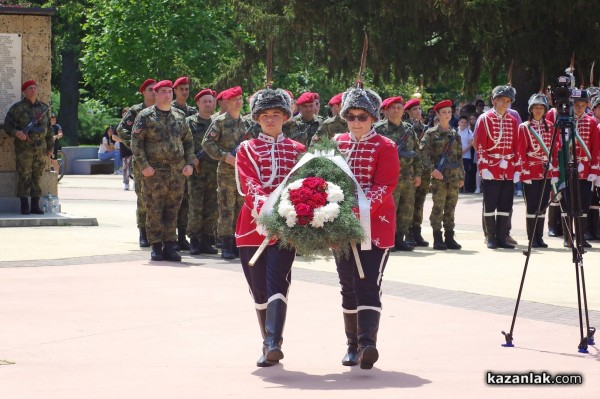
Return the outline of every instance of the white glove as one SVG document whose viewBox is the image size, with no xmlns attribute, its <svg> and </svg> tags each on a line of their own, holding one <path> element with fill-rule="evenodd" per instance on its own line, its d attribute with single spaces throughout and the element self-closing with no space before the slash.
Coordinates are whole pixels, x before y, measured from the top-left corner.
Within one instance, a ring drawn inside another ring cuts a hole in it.
<svg viewBox="0 0 600 399">
<path fill-rule="evenodd" d="M 532 180 L 530 179 L 526 180 L 524 180 L 523 183 L 526 184 L 532 184 Z"/>
<path fill-rule="evenodd" d="M 551 183 L 554 184 L 558 183 L 559 179 L 558 177 L 552 177 L 551 179 Z"/>
<path fill-rule="evenodd" d="M 598 176 L 594 174 L 590 174 L 587 179 L 588 181 L 595 182 L 595 180 L 596 180 Z"/>
<path fill-rule="evenodd" d="M 515 172 L 513 178 L 513 183 L 518 183 L 520 180 L 520 172 Z"/>
<path fill-rule="evenodd" d="M 488 169 L 484 169 L 481 171 L 481 175 L 482 179 L 487 180 L 493 180 L 493 175 Z"/>
<path fill-rule="evenodd" d="M 594 184 L 596 187 L 600 187 L 600 177 L 597 177 L 595 181 L 594 180 Z"/>
</svg>

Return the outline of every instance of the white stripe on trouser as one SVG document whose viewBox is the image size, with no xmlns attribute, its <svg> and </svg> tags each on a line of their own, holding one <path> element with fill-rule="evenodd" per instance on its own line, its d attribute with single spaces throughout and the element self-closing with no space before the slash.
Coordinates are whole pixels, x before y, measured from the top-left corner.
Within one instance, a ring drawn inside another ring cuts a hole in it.
<svg viewBox="0 0 600 399">
<path fill-rule="evenodd" d="M 493 216 L 494 216 L 495 218 L 496 214 L 495 212 L 484 212 L 483 215 L 484 217 Z"/>
<path fill-rule="evenodd" d="M 496 212 L 496 215 L 499 216 L 508 216 L 506 217 L 510 216 L 510 213 L 508 212 Z"/>
<path fill-rule="evenodd" d="M 385 261 L 386 258 L 388 254 L 389 248 L 386 248 L 382 257 L 379 268 L 379 272 L 377 280 L 377 283 L 379 287 L 379 297 L 380 299 L 382 295 L 381 282 L 382 284 L 383 269 Z"/>
<path fill-rule="evenodd" d="M 351 310 L 347 310 L 349 309 L 342 308 L 344 314 L 355 314 L 357 313 L 357 309 Z"/>
<path fill-rule="evenodd" d="M 265 303 L 259 304 L 255 303 L 255 308 L 258 310 L 263 310 L 267 308 L 267 303 Z"/>
<path fill-rule="evenodd" d="M 268 303 L 269 303 L 275 300 L 280 299 L 284 301 L 287 305 L 287 299 L 283 294 L 279 293 L 275 294 L 268 299 Z"/>
<path fill-rule="evenodd" d="M 366 310 L 373 310 L 381 313 L 381 309 L 380 307 L 368 306 L 358 306 L 357 311 Z"/>
<path fill-rule="evenodd" d="M 526 214 L 526 218 L 534 218 L 537 216 L 534 214 Z"/>
</svg>

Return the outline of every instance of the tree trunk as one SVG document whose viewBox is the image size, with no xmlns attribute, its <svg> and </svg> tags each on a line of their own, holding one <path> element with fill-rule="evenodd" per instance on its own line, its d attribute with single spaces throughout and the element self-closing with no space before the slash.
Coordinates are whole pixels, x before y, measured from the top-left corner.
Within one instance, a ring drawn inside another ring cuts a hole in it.
<svg viewBox="0 0 600 399">
<path fill-rule="evenodd" d="M 78 113 L 79 97 L 79 91 L 78 84 L 80 77 L 78 55 L 75 50 L 65 50 L 61 53 L 62 63 L 62 70 L 60 84 L 60 108 L 58 117 L 58 121 L 61 125 L 70 145 L 78 145 L 79 129 Z"/>
</svg>

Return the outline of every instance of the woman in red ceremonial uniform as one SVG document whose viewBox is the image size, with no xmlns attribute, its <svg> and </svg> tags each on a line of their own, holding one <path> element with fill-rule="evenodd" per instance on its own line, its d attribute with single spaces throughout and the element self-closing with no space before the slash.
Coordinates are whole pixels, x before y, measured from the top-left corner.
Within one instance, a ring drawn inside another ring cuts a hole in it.
<svg viewBox="0 0 600 399">
<path fill-rule="evenodd" d="M 338 148 L 345 157 L 350 168 L 361 188 L 366 194 L 370 207 L 370 221 L 371 249 L 361 246 L 357 249 L 365 276 L 362 280 L 359 276 L 355 259 L 352 255 L 345 257 L 336 254 L 336 264 L 340 280 L 345 329 L 348 342 L 348 351 L 341 363 L 350 366 L 358 364 L 364 369 L 370 369 L 379 357 L 376 345 L 381 309 L 381 302 L 380 298 L 382 277 L 389 255 L 389 251 L 395 244 L 395 209 L 393 193 L 398 181 L 400 167 L 396 144 L 393 141 L 375 132 L 371 125 L 379 119 L 381 99 L 374 91 L 357 88 L 346 91 L 343 95 L 341 117 L 347 121 L 350 132 L 334 136 L 334 140 L 338 142 Z"/>
<path fill-rule="evenodd" d="M 254 266 L 249 266 L 249 262 L 265 238 L 257 232 L 256 219 L 266 199 L 282 182 L 294 166 L 300 154 L 306 151 L 305 146 L 284 136 L 282 132 L 282 126 L 291 116 L 291 98 L 284 90 L 265 89 L 255 94 L 251 101 L 251 117 L 260 124 L 262 131 L 258 137 L 242 143 L 236 155 L 236 179 L 240 193 L 244 198 L 244 203 L 238 218 L 236 228 L 236 243 L 239 248 L 241 262 L 255 305 L 263 340 L 263 353 L 257 362 L 257 367 L 270 367 L 284 357 L 281 348 L 283 329 L 286 317 L 288 292 L 291 281 L 291 267 L 295 257 L 295 250 L 279 248 L 275 239 L 271 241 Z"/>
<path fill-rule="evenodd" d="M 524 184 L 525 201 L 527 210 L 526 219 L 526 225 L 528 238 L 532 243 L 532 248 L 547 248 L 548 246 L 543 240 L 544 220 L 545 214 L 539 215 L 535 229 L 535 236 L 533 236 L 534 224 L 540 199 L 543 208 L 548 204 L 552 182 L 558 181 L 559 172 L 558 167 L 558 153 L 560 141 L 558 137 L 553 148 L 552 147 L 553 124 L 545 119 L 545 115 L 548 110 L 548 104 L 546 95 L 542 93 L 536 93 L 529 98 L 528 107 L 530 115 L 529 120 L 519 125 L 519 151 L 521 158 L 521 180 Z M 553 160 L 544 182 L 545 164 L 549 162 L 549 158 Z M 552 149 L 552 156 L 548 156 Z"/>
</svg>

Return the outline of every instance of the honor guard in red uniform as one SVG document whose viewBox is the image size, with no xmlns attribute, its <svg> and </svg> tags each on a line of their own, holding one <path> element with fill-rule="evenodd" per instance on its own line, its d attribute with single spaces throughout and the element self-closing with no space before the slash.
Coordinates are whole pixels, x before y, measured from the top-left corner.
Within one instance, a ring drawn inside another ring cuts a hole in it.
<svg viewBox="0 0 600 399">
<path fill-rule="evenodd" d="M 545 248 L 549 246 L 543 241 L 544 219 L 546 214 L 539 214 L 535 228 L 535 237 L 533 233 L 535 220 L 541 198 L 541 209 L 548 204 L 550 194 L 551 184 L 557 182 L 559 174 L 558 165 L 558 152 L 560 142 L 557 137 L 554 147 L 552 147 L 552 139 L 554 129 L 553 124 L 544 119 L 549 107 L 546 96 L 542 93 L 538 93 L 531 96 L 528 102 L 529 120 L 519 125 L 519 142 L 522 172 L 520 177 L 524 185 L 525 202 L 527 210 L 526 219 L 526 225 L 528 238 L 532 243 L 533 248 Z M 544 182 L 545 168 L 551 157 L 552 162 Z M 552 156 L 549 155 L 552 148 Z"/>
<path fill-rule="evenodd" d="M 492 102 L 494 107 L 479 118 L 475 131 L 478 168 L 483 181 L 484 221 L 488 248 L 495 249 L 499 247 L 503 248 L 514 249 L 514 245 L 510 244 L 506 241 L 509 227 L 509 220 L 513 205 L 514 183 L 519 180 L 520 168 L 520 160 L 518 154 L 518 127 L 517 120 L 513 117 L 507 111 L 516 94 L 515 89 L 510 86 L 496 86 L 492 92 Z"/>
<path fill-rule="evenodd" d="M 295 250 L 280 248 L 276 240 L 272 240 L 253 266 L 249 266 L 249 262 L 266 237 L 257 231 L 256 219 L 266 199 L 284 180 L 296 163 L 297 159 L 306 149 L 304 145 L 285 137 L 282 131 L 283 124 L 291 117 L 291 97 L 281 89 L 265 89 L 254 94 L 251 103 L 251 111 L 252 119 L 260 124 L 262 130 L 257 137 L 242 143 L 236 155 L 236 178 L 238 189 L 245 199 L 237 221 L 235 236 L 240 255 L 241 263 L 254 301 L 263 340 L 263 354 L 257 362 L 258 367 L 269 367 L 284 357 L 281 349 L 282 335 L 286 317 L 288 292 L 291 281 L 291 267 L 295 257 Z"/>
<path fill-rule="evenodd" d="M 379 118 L 381 100 L 376 92 L 355 88 L 345 92 L 343 96 L 341 115 L 348 123 L 349 132 L 334 137 L 339 149 L 345 157 L 351 170 L 370 203 L 371 237 L 372 244 L 371 249 L 359 247 L 357 252 L 364 271 L 365 278 L 359 278 L 355 258 L 336 255 L 335 259 L 341 285 L 342 302 L 345 330 L 348 341 L 348 351 L 341 363 L 350 366 L 358 364 L 364 369 L 370 369 L 379 357 L 376 345 L 381 309 L 381 284 L 390 249 L 395 246 L 395 209 L 393 193 L 399 179 L 400 165 L 396 144 L 391 140 L 375 132 L 372 126 Z"/>
<path fill-rule="evenodd" d="M 588 214 L 588 225 L 586 231 L 586 239 L 595 240 L 600 240 L 600 199 L 598 194 L 598 190 L 594 190 L 592 196 L 590 208 Z M 587 90 L 590 97 L 591 107 L 591 116 L 594 117 L 595 121 L 600 124 L 600 90 L 596 87 L 589 87 Z M 599 180 L 596 185 L 600 184 Z"/>
</svg>

